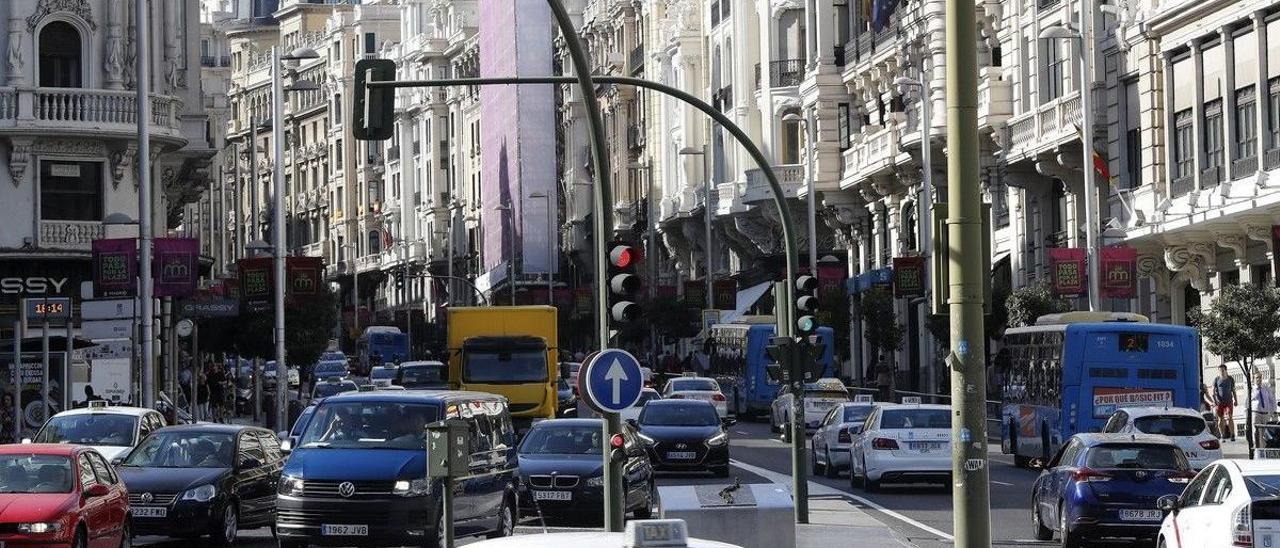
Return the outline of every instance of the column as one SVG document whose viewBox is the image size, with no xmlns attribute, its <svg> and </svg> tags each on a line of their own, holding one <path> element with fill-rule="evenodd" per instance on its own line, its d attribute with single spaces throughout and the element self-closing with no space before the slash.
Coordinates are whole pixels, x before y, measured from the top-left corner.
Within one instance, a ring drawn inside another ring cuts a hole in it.
<svg viewBox="0 0 1280 548">
<path fill-rule="evenodd" d="M 806 64 L 811 67 L 816 65 L 818 58 L 817 35 L 818 21 L 817 4 L 822 0 L 806 0 L 805 9 L 806 24 L 804 31 L 804 36 L 806 48 Z"/>
<path fill-rule="evenodd" d="M 835 13 L 832 0 L 813 0 L 816 4 L 816 28 L 814 34 L 815 45 L 818 65 L 834 65 L 835 61 L 834 48 L 837 37 L 835 26 Z"/>
<path fill-rule="evenodd" d="M 415 124 L 415 118 L 410 114 L 399 120 L 395 130 L 399 133 L 399 142 L 401 147 L 400 158 L 401 179 L 400 183 L 402 236 L 407 243 L 413 241 L 413 235 L 410 229 L 414 224 L 414 209 L 411 199 L 418 184 L 416 159 L 411 150 L 405 150 L 406 145 L 411 146 Z M 390 174 L 387 174 L 387 182 L 390 183 Z"/>
<path fill-rule="evenodd" d="M 1223 92 L 1223 123 L 1224 158 L 1223 181 L 1228 183 L 1233 180 L 1233 161 L 1236 157 L 1238 146 L 1235 141 L 1235 130 L 1237 123 L 1235 119 L 1236 109 L 1236 101 L 1235 92 L 1236 88 L 1233 35 L 1230 29 L 1226 27 L 1220 27 L 1219 33 L 1223 49 L 1225 65 L 1225 88 Z M 1261 105 L 1261 95 L 1256 95 L 1255 105 Z"/>
<path fill-rule="evenodd" d="M 1172 54 L 1166 52 L 1163 56 L 1163 67 L 1164 83 L 1163 104 L 1167 106 L 1164 110 L 1165 164 L 1165 189 L 1166 197 L 1172 197 L 1172 182 L 1176 174 L 1175 114 L 1173 109 L 1174 75 L 1174 66 Z"/>
<path fill-rule="evenodd" d="M 107 14 L 106 34 L 105 79 L 106 89 L 119 90 L 123 89 L 123 80 L 124 60 L 125 56 L 122 36 L 123 8 L 124 0 L 108 0 L 106 4 Z"/>
<path fill-rule="evenodd" d="M 8 21 L 8 49 L 6 53 L 6 67 L 7 85 L 16 87 L 26 85 L 24 61 L 24 55 L 21 44 L 25 41 L 26 35 L 23 29 L 22 19 L 18 12 L 17 7 L 11 7 L 11 16 Z"/>
<path fill-rule="evenodd" d="M 1266 12 L 1260 10 L 1253 13 L 1252 17 L 1254 33 L 1257 38 L 1257 83 L 1255 97 L 1256 110 L 1257 146 L 1259 185 L 1266 173 L 1265 155 L 1269 145 L 1270 132 L 1267 124 L 1270 92 L 1268 78 L 1268 60 L 1267 53 L 1268 41 L 1265 16 Z"/>
<path fill-rule="evenodd" d="M 1200 41 L 1189 44 L 1192 52 L 1193 67 L 1196 80 L 1194 88 L 1194 97 L 1192 107 L 1192 138 L 1194 154 L 1193 174 L 1196 182 L 1194 187 L 1196 193 L 1204 187 L 1201 174 L 1207 162 L 1204 150 L 1203 125 L 1202 119 L 1204 112 L 1203 104 L 1204 100 L 1203 77 L 1203 53 Z M 1171 139 L 1170 143 L 1175 144 Z"/>
</svg>

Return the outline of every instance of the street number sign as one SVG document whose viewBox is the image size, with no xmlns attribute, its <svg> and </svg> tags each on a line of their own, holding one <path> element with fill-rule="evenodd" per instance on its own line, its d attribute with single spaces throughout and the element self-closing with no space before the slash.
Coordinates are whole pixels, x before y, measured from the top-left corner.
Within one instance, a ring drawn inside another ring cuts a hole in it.
<svg viewBox="0 0 1280 548">
<path fill-rule="evenodd" d="M 632 406 L 638 401 L 643 389 L 643 374 L 637 359 L 628 352 L 618 349 L 605 349 L 591 357 L 580 369 L 578 382 L 580 394 L 585 394 L 588 404 L 602 412 L 617 413 Z"/>
</svg>

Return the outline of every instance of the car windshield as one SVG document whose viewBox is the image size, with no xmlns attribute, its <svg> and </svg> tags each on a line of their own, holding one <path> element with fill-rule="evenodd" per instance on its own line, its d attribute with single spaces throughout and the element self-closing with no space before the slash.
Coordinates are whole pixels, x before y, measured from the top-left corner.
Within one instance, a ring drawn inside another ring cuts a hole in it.
<svg viewBox="0 0 1280 548">
<path fill-rule="evenodd" d="M 843 422 L 851 423 L 858 422 L 864 422 L 869 415 L 872 409 L 870 406 L 848 406 L 844 408 L 844 413 Z"/>
<path fill-rule="evenodd" d="M 138 417 L 130 415 L 93 413 L 58 416 L 53 417 L 41 430 L 34 441 L 38 443 L 63 443 L 96 446 L 129 446 L 134 443 Z"/>
<path fill-rule="evenodd" d="M 576 425 L 572 426 L 551 426 L 539 428 L 535 428 L 525 437 L 518 450 L 519 454 L 584 455 L 600 455 L 602 450 L 602 431 L 599 425 Z"/>
<path fill-rule="evenodd" d="M 690 379 L 686 380 L 678 380 L 672 381 L 672 391 L 719 391 L 718 385 L 714 380 L 706 379 Z"/>
<path fill-rule="evenodd" d="M 323 362 L 316 365 L 314 372 L 317 377 L 338 376 L 344 376 L 347 372 L 347 368 L 344 363 L 334 362 Z"/>
<path fill-rule="evenodd" d="M 425 426 L 439 419 L 438 408 L 430 405 L 395 402 L 359 402 L 322 403 L 309 421 L 299 444 L 301 448 L 316 447 L 421 450 L 425 450 Z"/>
<path fill-rule="evenodd" d="M 323 361 L 345 361 L 346 359 L 345 355 L 340 352 L 326 352 L 322 354 L 320 359 Z"/>
<path fill-rule="evenodd" d="M 719 424 L 719 419 L 715 408 L 704 402 L 691 402 L 687 403 L 649 406 L 645 405 L 639 417 L 639 424 L 653 426 L 713 426 Z"/>
<path fill-rule="evenodd" d="M 1178 448 L 1172 445 L 1145 443 L 1135 444 L 1131 443 L 1125 444 L 1105 444 L 1094 447 L 1088 451 L 1085 465 L 1090 468 L 1168 469 L 1173 470 L 1184 470 L 1188 467 Z"/>
<path fill-rule="evenodd" d="M 511 383 L 526 383 L 545 382 L 548 378 L 546 352 L 541 350 L 526 350 L 510 352 L 482 351 L 466 350 L 464 354 L 464 379 L 469 382 L 498 384 Z"/>
<path fill-rule="evenodd" d="M 0 494 L 31 493 L 69 493 L 73 488 L 71 462 L 68 457 L 53 455 L 2 455 L 0 459 Z"/>
<path fill-rule="evenodd" d="M 949 429 L 951 425 L 950 413 L 945 409 L 892 409 L 884 411 L 879 425 L 879 429 L 918 429 L 922 428 L 935 429 Z"/>
<path fill-rule="evenodd" d="M 405 366 L 400 369 L 401 383 L 404 385 L 419 385 L 432 384 L 439 385 L 447 383 L 446 372 L 445 367 L 438 365 L 424 365 L 420 366 Z"/>
<path fill-rule="evenodd" d="M 373 369 L 370 374 L 370 380 L 380 380 L 393 379 L 398 371 L 394 368 L 383 367 Z"/>
<path fill-rule="evenodd" d="M 1245 478 L 1248 492 L 1252 498 L 1269 498 L 1280 497 L 1280 475 L 1246 475 Z"/>
<path fill-rule="evenodd" d="M 131 467 L 178 468 L 232 468 L 235 443 L 233 434 L 186 431 L 161 431 L 154 433 L 145 438 L 139 446 L 131 452 L 122 464 Z"/>
<path fill-rule="evenodd" d="M 319 383 L 315 386 L 313 397 L 317 398 L 328 397 L 341 393 L 354 391 L 358 390 L 358 386 L 352 382 L 340 382 L 338 383 Z"/>
<path fill-rule="evenodd" d="M 1133 423 L 1137 429 L 1144 433 L 1171 436 L 1195 436 L 1200 434 L 1207 428 L 1204 418 L 1179 415 L 1165 415 L 1163 416 L 1147 416 L 1136 418 Z"/>
<path fill-rule="evenodd" d="M 300 437 L 309 419 L 314 413 L 316 408 L 314 404 L 304 409 L 299 416 L 290 432 L 290 436 Z"/>
</svg>

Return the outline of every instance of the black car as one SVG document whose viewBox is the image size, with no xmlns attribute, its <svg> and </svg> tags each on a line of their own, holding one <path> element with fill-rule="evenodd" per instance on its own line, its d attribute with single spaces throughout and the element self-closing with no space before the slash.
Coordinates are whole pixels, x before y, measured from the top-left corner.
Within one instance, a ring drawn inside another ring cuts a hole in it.
<svg viewBox="0 0 1280 548">
<path fill-rule="evenodd" d="M 633 425 L 638 428 L 638 437 L 647 447 L 655 470 L 690 471 L 709 471 L 719 477 L 727 477 L 729 472 L 729 436 L 725 427 L 734 423 L 732 419 L 720 419 L 715 408 L 710 402 L 698 400 L 652 400 L 646 404 Z"/>
<path fill-rule="evenodd" d="M 447 364 L 437 361 L 412 361 L 402 363 L 397 371 L 393 380 L 393 384 L 411 390 L 443 390 L 449 388 Z"/>
<path fill-rule="evenodd" d="M 117 467 L 129 491 L 133 533 L 137 535 L 161 535 L 173 537 L 193 537 L 209 535 L 216 545 L 233 544 L 240 529 L 271 526 L 275 520 L 275 496 L 284 459 L 276 436 L 268 430 L 247 426 L 204 423 L 163 428 L 151 433 Z"/>
<path fill-rule="evenodd" d="M 567 517 L 599 519 L 603 503 L 603 446 L 602 421 L 598 419 L 557 419 L 536 422 L 520 443 L 517 453 L 519 474 L 519 499 L 523 509 L 538 514 L 560 515 Z M 656 499 L 652 466 L 643 446 L 629 426 L 623 428 L 624 448 L 627 458 L 623 466 L 627 511 L 633 511 L 638 519 L 648 519 Z M 593 515 L 588 509 L 597 510 Z"/>
</svg>

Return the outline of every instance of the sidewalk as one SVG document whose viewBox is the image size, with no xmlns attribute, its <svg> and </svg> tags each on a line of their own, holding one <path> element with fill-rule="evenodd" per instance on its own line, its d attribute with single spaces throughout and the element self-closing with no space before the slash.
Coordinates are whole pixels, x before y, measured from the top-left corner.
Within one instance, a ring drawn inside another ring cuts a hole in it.
<svg viewBox="0 0 1280 548">
<path fill-rule="evenodd" d="M 853 504 L 849 499 L 828 496 L 820 498 L 813 497 L 809 498 L 810 524 L 797 525 L 796 548 L 830 548 L 834 546 L 853 546 L 853 539 L 858 539 L 860 545 L 881 547 L 896 546 L 909 547 L 913 545 L 901 538 L 890 528 Z"/>
</svg>

